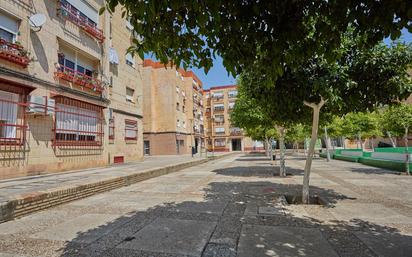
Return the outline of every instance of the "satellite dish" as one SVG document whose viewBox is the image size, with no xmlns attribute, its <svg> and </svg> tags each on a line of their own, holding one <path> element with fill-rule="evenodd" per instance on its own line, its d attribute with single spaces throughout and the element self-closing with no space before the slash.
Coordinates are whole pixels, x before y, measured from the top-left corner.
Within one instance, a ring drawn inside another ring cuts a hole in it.
<svg viewBox="0 0 412 257">
<path fill-rule="evenodd" d="M 45 24 L 46 20 L 46 16 L 44 14 L 38 13 L 39 14 L 35 14 L 29 17 L 28 16 L 29 23 L 32 28 L 33 29 L 37 29 L 33 31 L 35 31 L 37 32 L 41 30 L 42 26 Z"/>
</svg>

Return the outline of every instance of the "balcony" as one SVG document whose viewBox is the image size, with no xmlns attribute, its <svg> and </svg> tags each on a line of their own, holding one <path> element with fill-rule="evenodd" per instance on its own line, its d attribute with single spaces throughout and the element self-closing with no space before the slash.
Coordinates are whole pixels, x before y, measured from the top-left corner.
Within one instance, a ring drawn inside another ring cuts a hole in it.
<svg viewBox="0 0 412 257">
<path fill-rule="evenodd" d="M 60 65 L 57 70 L 54 74 L 55 78 L 64 80 L 72 83 L 75 85 L 86 88 L 99 93 L 101 94 L 104 90 L 104 87 L 102 86 L 102 82 L 98 79 L 79 72 L 65 66 Z"/>
<path fill-rule="evenodd" d="M 16 64 L 21 66 L 25 69 L 27 67 L 30 61 L 29 54 L 30 53 L 21 46 L 21 45 L 8 42 L 6 40 L 0 39 L 0 58 Z"/>
<path fill-rule="evenodd" d="M 232 128 L 230 131 L 230 135 L 233 136 L 241 136 L 242 134 L 242 130 L 238 128 Z"/>
<path fill-rule="evenodd" d="M 213 96 L 213 101 L 218 102 L 219 102 L 223 101 L 224 97 L 225 96 Z"/>
<path fill-rule="evenodd" d="M 103 43 L 105 39 L 104 34 L 102 30 L 97 28 L 96 24 L 88 19 L 87 16 L 81 15 L 77 9 L 67 2 L 63 0 L 60 0 L 58 6 L 59 11 L 60 9 L 60 14 L 64 17 L 77 25 L 83 30 L 91 36 L 95 38 L 98 42 Z"/>
<path fill-rule="evenodd" d="M 224 108 L 214 108 L 214 112 L 223 112 L 224 110 Z"/>
</svg>

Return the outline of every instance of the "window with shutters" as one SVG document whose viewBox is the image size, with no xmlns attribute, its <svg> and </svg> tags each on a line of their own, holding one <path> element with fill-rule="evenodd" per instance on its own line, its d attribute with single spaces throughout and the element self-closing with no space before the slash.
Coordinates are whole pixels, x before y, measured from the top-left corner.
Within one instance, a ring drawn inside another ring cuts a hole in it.
<svg viewBox="0 0 412 257">
<path fill-rule="evenodd" d="M 137 140 L 138 129 L 137 124 L 138 126 L 137 121 L 131 120 L 126 119 L 125 122 L 125 140 Z"/>
</svg>

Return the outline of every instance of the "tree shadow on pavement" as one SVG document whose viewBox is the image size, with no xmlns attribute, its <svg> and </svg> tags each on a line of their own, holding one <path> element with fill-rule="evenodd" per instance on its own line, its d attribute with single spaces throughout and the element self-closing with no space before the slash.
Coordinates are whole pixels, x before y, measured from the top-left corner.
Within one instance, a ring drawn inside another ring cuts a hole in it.
<svg viewBox="0 0 412 257">
<path fill-rule="evenodd" d="M 351 167 L 349 169 L 351 172 L 368 174 L 385 175 L 398 175 L 402 173 L 398 171 L 389 170 L 381 168 L 367 167 L 359 167 L 355 168 Z"/>
<path fill-rule="evenodd" d="M 383 253 L 393 253 L 387 256 L 409 256 L 412 252 L 411 245 L 406 244 L 412 242 L 412 236 L 401 235 L 397 229 L 372 223 L 359 219 L 348 222 L 333 220 L 326 222 L 317 218 L 285 212 L 276 202 L 280 195 L 302 192 L 300 185 L 283 184 L 264 182 L 211 182 L 204 190 L 204 200 L 200 202 L 195 201 L 171 202 L 151 207 L 146 210 L 129 213 L 109 223 L 78 234 L 74 239 L 66 243 L 61 256 L 98 256 L 189 257 L 195 256 L 214 257 L 307 256 L 376 256 Z M 331 190 L 318 187 L 311 187 L 311 193 L 326 196 L 332 207 L 348 197 Z M 259 206 L 277 208 L 281 211 L 272 214 L 262 214 L 255 208 Z M 382 239 L 377 248 L 371 247 L 364 242 L 375 242 Z M 327 212 L 328 208 L 319 207 L 322 212 Z"/>
<path fill-rule="evenodd" d="M 213 170 L 216 174 L 227 176 L 242 177 L 257 177 L 264 178 L 275 177 L 279 177 L 280 171 L 280 167 L 278 166 L 241 166 L 232 167 Z M 303 170 L 299 169 L 295 169 L 290 167 L 286 167 L 286 177 L 294 176 L 299 175 L 303 175 Z"/>
</svg>

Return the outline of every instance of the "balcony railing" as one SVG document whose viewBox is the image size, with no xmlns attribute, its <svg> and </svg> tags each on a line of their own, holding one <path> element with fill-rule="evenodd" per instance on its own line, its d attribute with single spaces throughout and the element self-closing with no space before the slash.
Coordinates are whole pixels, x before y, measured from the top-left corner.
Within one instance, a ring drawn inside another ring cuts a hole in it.
<svg viewBox="0 0 412 257">
<path fill-rule="evenodd" d="M 242 131 L 240 130 L 231 130 L 230 133 L 231 136 L 238 136 L 242 135 Z"/>
<path fill-rule="evenodd" d="M 97 28 L 95 23 L 89 21 L 87 17 L 82 17 L 84 16 L 79 15 L 78 10 L 73 7 L 72 5 L 65 1 L 60 0 L 59 5 L 60 13 L 65 17 L 71 21 L 76 24 L 81 28 L 87 33 L 98 40 L 101 43 L 103 43 L 105 38 L 102 30 Z"/>
<path fill-rule="evenodd" d="M 223 112 L 224 110 L 224 108 L 214 108 L 214 112 Z"/>
<path fill-rule="evenodd" d="M 55 77 L 64 80 L 71 82 L 78 86 L 84 87 L 97 92 L 101 94 L 104 90 L 104 87 L 102 86 L 102 82 L 98 79 L 79 72 L 65 66 L 60 65 L 58 69 L 55 73 Z"/>
<path fill-rule="evenodd" d="M 25 68 L 26 68 L 30 61 L 29 54 L 30 53 L 21 46 L 22 45 L 10 43 L 3 39 L 0 39 L 0 58 L 19 65 Z"/>
</svg>

